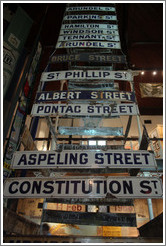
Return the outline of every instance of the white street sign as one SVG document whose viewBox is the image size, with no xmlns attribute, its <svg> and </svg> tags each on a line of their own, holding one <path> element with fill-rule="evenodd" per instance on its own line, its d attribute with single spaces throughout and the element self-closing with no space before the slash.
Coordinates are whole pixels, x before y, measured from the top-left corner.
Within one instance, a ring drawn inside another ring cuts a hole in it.
<svg viewBox="0 0 166 246">
<path fill-rule="evenodd" d="M 109 12 L 113 12 L 115 11 L 115 7 L 110 7 L 104 6 L 106 7 L 102 6 L 78 6 L 76 7 L 68 7 L 67 6 L 66 11 L 103 11 L 107 12 L 111 11 Z"/>
<path fill-rule="evenodd" d="M 117 16 L 115 15 L 68 15 L 64 16 L 63 20 L 112 20 L 110 21 L 114 20 L 113 21 L 117 20 Z"/>
<path fill-rule="evenodd" d="M 109 118 L 122 115 L 138 115 L 139 111 L 137 105 L 129 103 L 125 104 L 103 104 L 105 105 L 99 104 L 94 105 L 86 104 L 34 104 L 32 108 L 31 115 L 34 116 L 38 116 L 42 117 L 45 116 L 56 117 L 57 115 L 69 118 L 69 117 L 76 116 L 84 117 L 88 116 L 92 116 L 107 117 Z"/>
<path fill-rule="evenodd" d="M 27 177 L 23 178 L 10 178 L 5 180 L 4 187 L 4 197 L 7 198 L 60 198 L 58 197 L 65 198 L 105 198 L 106 196 L 110 196 L 113 198 L 139 198 L 143 199 L 154 198 L 162 198 L 162 187 L 160 179 L 156 178 L 152 178 L 124 177 L 107 177 L 109 178 L 101 177 L 85 177 L 75 177 L 53 178 L 31 178 Z"/>
<path fill-rule="evenodd" d="M 80 35 L 74 34 L 76 35 L 67 35 L 59 36 L 58 41 L 58 42 L 62 41 L 77 40 L 101 40 L 116 41 L 114 42 L 120 41 L 119 36 L 106 35 L 94 34 L 78 34 Z"/>
<path fill-rule="evenodd" d="M 114 30 L 118 30 L 118 25 L 114 24 L 106 24 L 90 23 L 76 23 L 72 24 L 62 24 L 61 29 L 71 29 L 75 30 L 74 29 L 86 28 L 90 29 L 88 28 L 93 29 L 91 28 L 100 29 Z"/>
<path fill-rule="evenodd" d="M 57 42 L 56 47 L 57 48 L 75 48 L 73 47 L 82 48 L 104 48 L 117 49 L 121 49 L 120 42 L 112 42 L 96 41 L 70 41 L 66 42 L 60 41 L 62 42 Z"/>
<path fill-rule="evenodd" d="M 111 35 L 119 35 L 119 34 L 118 30 L 102 29 L 97 28 L 95 29 L 96 28 L 92 29 L 88 29 L 82 28 L 84 29 L 61 29 L 60 34 L 61 35 L 67 35 L 82 34 L 96 34 Z"/>
<path fill-rule="evenodd" d="M 157 165 L 153 154 L 147 151 L 141 150 L 142 151 L 118 150 L 109 150 L 105 151 L 101 150 L 63 150 L 62 152 L 50 151 L 16 151 L 13 156 L 11 164 L 13 169 L 36 169 L 47 168 L 66 169 L 64 168 L 70 169 L 75 168 L 115 168 L 152 168 L 157 167 Z"/>
<path fill-rule="evenodd" d="M 111 80 L 109 79 L 116 80 L 133 81 L 133 75 L 131 72 L 125 71 L 119 71 L 101 70 L 85 70 L 87 71 L 81 70 L 69 70 L 65 71 L 47 72 L 43 72 L 41 76 L 41 81 L 50 81 L 69 80 L 86 80 L 84 79 L 91 80 L 99 80 L 106 79 Z"/>
</svg>

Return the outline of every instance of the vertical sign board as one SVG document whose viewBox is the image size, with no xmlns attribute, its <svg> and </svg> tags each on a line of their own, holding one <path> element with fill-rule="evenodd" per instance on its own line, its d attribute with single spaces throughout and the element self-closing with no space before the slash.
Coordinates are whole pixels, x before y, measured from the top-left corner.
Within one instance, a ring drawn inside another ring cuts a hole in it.
<svg viewBox="0 0 166 246">
<path fill-rule="evenodd" d="M 21 128 L 22 123 L 25 116 L 25 112 L 26 108 L 28 95 L 30 87 L 34 78 L 34 75 L 36 71 L 37 65 L 38 62 L 41 54 L 42 48 L 40 43 L 38 43 L 36 50 L 30 69 L 28 76 L 28 78 L 21 95 L 21 99 L 22 99 L 19 103 L 19 107 L 16 113 L 16 115 L 13 123 L 12 128 L 10 135 L 10 136 L 6 150 L 6 153 L 4 157 L 4 161 L 3 176 L 4 179 L 8 177 L 8 176 L 11 171 L 10 167 L 11 163 L 12 156 L 14 152 L 15 151 L 16 151 L 19 139 Z"/>
<path fill-rule="evenodd" d="M 40 198 L 59 198 L 57 197 L 66 198 L 105 198 L 106 196 L 110 196 L 113 198 L 139 198 L 143 199 L 152 198 L 162 198 L 162 188 L 160 179 L 156 178 L 139 177 L 110 177 L 106 178 L 102 176 L 100 177 L 92 177 L 86 178 L 76 176 L 78 177 L 50 178 L 32 178 L 28 177 L 22 178 L 10 178 L 5 180 L 4 187 L 4 198 L 29 198 L 33 197 Z"/>
<path fill-rule="evenodd" d="M 12 161 L 12 167 L 16 169 L 26 169 L 55 168 L 63 169 L 64 168 L 124 168 L 141 168 L 145 167 L 148 168 L 152 168 L 156 167 L 155 159 L 153 154 L 147 151 L 134 151 L 118 150 L 114 150 L 110 151 L 110 150 L 105 151 L 101 150 L 76 150 L 72 151 L 68 150 L 63 150 L 62 152 L 48 151 L 19 151 L 15 152 Z"/>
<path fill-rule="evenodd" d="M 4 81 L 3 90 L 4 96 L 5 96 L 11 80 L 15 70 L 16 65 L 29 33 L 32 25 L 32 20 L 26 13 L 22 8 L 18 7 L 16 12 L 11 21 L 4 35 L 3 54 L 3 73 Z"/>
<path fill-rule="evenodd" d="M 86 104 L 52 104 L 48 103 L 50 104 L 34 104 L 32 108 L 31 115 L 34 116 L 38 116 L 42 117 L 46 116 L 55 117 L 55 115 L 59 115 L 66 118 L 74 117 L 76 116 L 81 117 L 94 116 L 111 118 L 112 117 L 116 117 L 122 115 L 138 115 L 139 111 L 137 105 L 128 103 L 126 104 L 103 104 L 105 105 L 99 104 L 94 105 Z"/>
</svg>

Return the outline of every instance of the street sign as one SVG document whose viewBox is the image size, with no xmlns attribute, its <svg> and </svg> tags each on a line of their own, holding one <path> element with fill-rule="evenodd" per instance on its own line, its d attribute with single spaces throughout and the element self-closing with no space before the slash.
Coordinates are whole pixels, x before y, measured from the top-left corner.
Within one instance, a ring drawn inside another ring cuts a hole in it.
<svg viewBox="0 0 166 246">
<path fill-rule="evenodd" d="M 162 198 L 162 188 L 160 179 L 156 178 L 142 177 L 143 178 L 133 177 L 108 177 L 106 178 L 102 176 L 98 177 L 82 177 L 75 176 L 77 177 L 51 178 L 34 178 L 29 177 L 19 178 L 9 178 L 5 180 L 4 185 L 4 198 L 41 198 L 56 198 L 60 197 L 67 198 L 67 197 L 74 198 L 102 198 L 106 197 L 117 198 L 138 198 L 142 199 L 155 198 Z"/>
<path fill-rule="evenodd" d="M 91 91 L 84 90 L 80 91 L 51 91 L 37 92 L 36 97 L 36 102 L 53 102 L 71 100 L 89 100 L 94 101 L 98 100 L 113 101 L 130 101 L 134 102 L 135 101 L 135 97 L 133 92 L 117 91 Z"/>
<path fill-rule="evenodd" d="M 136 214 L 134 213 L 117 213 L 119 214 L 113 213 L 104 213 L 84 212 L 76 212 L 60 211 L 44 209 L 43 212 L 43 222 L 56 223 L 73 224 L 84 225 L 113 226 L 119 226 L 136 227 Z"/>
<path fill-rule="evenodd" d="M 65 41 L 67 42 L 62 41 L 61 42 L 57 42 L 56 47 L 57 48 L 75 48 L 73 47 L 78 48 L 102 48 L 117 49 L 121 49 L 120 42 L 112 42 L 96 41 Z"/>
<path fill-rule="evenodd" d="M 94 105 L 86 104 L 64 104 L 66 103 L 58 104 L 54 104 L 48 103 L 50 104 L 33 104 L 32 110 L 31 113 L 32 116 L 38 116 L 42 117 L 46 116 L 55 117 L 58 115 L 63 117 L 65 118 L 76 117 L 74 116 L 82 117 L 93 116 L 104 117 L 108 118 L 115 117 L 122 115 L 138 115 L 139 111 L 137 105 L 128 103 L 126 104 L 98 104 Z"/>
<path fill-rule="evenodd" d="M 119 35 L 119 34 L 118 30 L 102 29 L 87 29 L 83 28 L 85 29 L 61 29 L 60 34 L 61 35 L 66 35 L 81 34 L 98 34 L 109 35 L 107 34 L 112 35 Z"/>
<path fill-rule="evenodd" d="M 117 20 L 117 16 L 115 15 L 66 15 L 65 17 L 64 15 L 63 21 L 68 20 L 108 20 L 115 21 Z"/>
<path fill-rule="evenodd" d="M 113 12 L 115 11 L 115 7 L 99 6 L 78 6 L 76 7 L 68 7 L 67 6 L 66 11 L 100 11 Z"/>
<path fill-rule="evenodd" d="M 66 70 L 68 71 L 43 72 L 41 76 L 41 81 L 50 81 L 69 80 L 101 80 L 103 79 L 108 80 L 112 79 L 113 80 L 117 80 L 132 81 L 133 79 L 133 75 L 131 72 L 127 71 L 119 71 L 101 70 L 85 70 L 87 71 L 81 70 Z"/>
<path fill-rule="evenodd" d="M 114 42 L 120 41 L 118 34 L 117 36 L 109 35 L 91 34 L 82 34 L 68 35 L 64 34 L 66 35 L 60 35 L 58 39 L 58 42 L 63 41 L 78 40 L 101 40 L 116 41 Z"/>
<path fill-rule="evenodd" d="M 74 83 L 69 80 L 68 83 L 68 89 L 71 90 L 83 90 L 92 91 L 93 88 L 96 91 L 109 91 L 107 90 L 114 91 L 118 91 L 119 89 L 119 83 L 115 82 L 114 83 L 112 79 L 111 81 L 113 82 L 103 83 L 98 82 L 100 83 L 93 82 L 89 84 L 90 83 L 83 83 L 79 82 L 78 84 L 78 82 Z"/>
<path fill-rule="evenodd" d="M 75 23 L 71 24 L 62 24 L 61 29 L 73 29 L 88 28 L 93 29 L 91 28 L 98 29 L 105 29 L 118 30 L 118 25 L 114 24 L 107 24 L 91 23 Z"/>
<path fill-rule="evenodd" d="M 59 126 L 58 129 L 59 134 L 64 135 L 82 135 L 99 136 L 122 136 L 123 134 L 123 128 L 121 127 L 88 127 L 71 127 Z"/>
<path fill-rule="evenodd" d="M 12 168 L 17 169 L 33 169 L 52 168 L 61 169 L 68 168 L 66 169 L 87 168 L 120 168 L 144 168 L 157 167 L 157 165 L 153 154 L 147 151 L 143 150 L 139 151 L 115 150 L 106 150 L 108 151 L 100 150 L 63 150 L 62 152 L 50 151 L 17 151 L 13 154 L 12 163 L 11 161 Z"/>
</svg>

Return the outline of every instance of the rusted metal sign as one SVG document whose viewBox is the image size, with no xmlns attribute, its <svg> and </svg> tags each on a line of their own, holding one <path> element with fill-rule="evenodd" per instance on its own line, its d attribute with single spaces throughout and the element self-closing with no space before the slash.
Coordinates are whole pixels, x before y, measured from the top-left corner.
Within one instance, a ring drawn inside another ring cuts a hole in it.
<svg viewBox="0 0 166 246">
<path fill-rule="evenodd" d="M 74 212 L 62 211 L 64 212 L 53 210 L 43 210 L 43 222 L 58 223 L 72 224 L 87 225 L 92 225 L 111 226 L 119 226 L 136 227 L 136 214 L 134 213 L 117 213 L 119 214 L 113 213 L 106 213 L 80 212 Z"/>
<path fill-rule="evenodd" d="M 69 127 L 59 126 L 58 129 L 59 134 L 66 135 L 82 135 L 99 136 L 122 136 L 123 134 L 123 128 L 121 127 L 88 127 Z"/>
<path fill-rule="evenodd" d="M 119 198 L 139 198 L 143 199 L 152 198 L 162 198 L 162 187 L 160 179 L 156 178 L 138 177 L 99 177 L 91 177 L 85 178 L 81 176 L 80 177 L 76 176 L 77 177 L 51 178 L 33 178 L 29 177 L 19 178 L 9 178 L 5 180 L 4 185 L 4 198 L 29 198 L 33 197 L 40 198 L 38 197 L 45 198 L 70 198 L 102 198 L 106 197 Z"/>
</svg>

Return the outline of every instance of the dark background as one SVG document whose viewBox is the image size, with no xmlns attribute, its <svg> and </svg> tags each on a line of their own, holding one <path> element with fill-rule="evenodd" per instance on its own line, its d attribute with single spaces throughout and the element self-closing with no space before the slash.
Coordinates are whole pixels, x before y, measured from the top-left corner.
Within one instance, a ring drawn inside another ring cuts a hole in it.
<svg viewBox="0 0 166 246">
<path fill-rule="evenodd" d="M 141 98 L 139 86 L 139 83 L 162 83 L 163 79 L 163 3 L 150 3 L 120 3 L 116 4 L 117 15 L 122 51 L 127 57 L 127 67 L 124 68 L 140 71 L 144 69 L 145 73 L 143 76 L 140 74 L 134 78 L 135 91 L 141 115 L 163 115 L 163 102 L 162 98 Z M 26 46 L 30 48 L 33 44 L 33 42 L 43 20 L 44 18 L 44 23 L 42 27 L 41 36 L 41 42 L 43 49 L 43 55 L 40 68 L 38 80 L 40 80 L 40 74 L 45 68 L 48 62 L 48 59 L 50 55 L 55 49 L 66 6 L 66 3 L 42 3 L 19 3 L 19 7 L 20 5 L 34 21 L 30 36 L 27 41 Z M 83 6 L 88 5 L 97 6 L 101 4 L 96 3 L 94 4 L 84 3 L 75 4 L 76 6 L 80 5 Z M 128 90 L 129 84 L 124 82 L 121 89 Z M 104 3 L 103 6 L 111 6 L 111 3 Z M 153 70 L 157 71 L 156 76 L 152 75 Z M 13 8 L 16 8 L 17 4 L 12 4 Z"/>
</svg>

